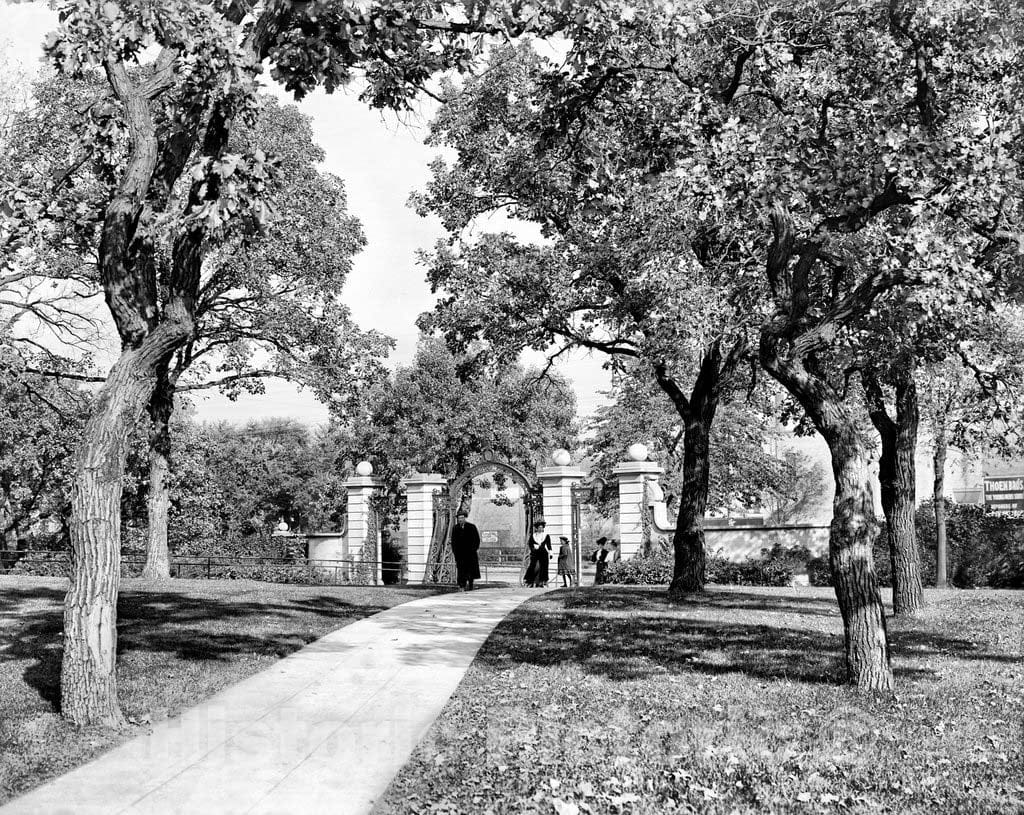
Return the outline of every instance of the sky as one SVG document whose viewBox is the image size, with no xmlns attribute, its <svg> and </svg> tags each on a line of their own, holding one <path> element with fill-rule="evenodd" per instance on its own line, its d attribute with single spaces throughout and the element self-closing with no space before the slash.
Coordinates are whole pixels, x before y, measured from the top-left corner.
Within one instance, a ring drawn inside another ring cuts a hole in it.
<svg viewBox="0 0 1024 815">
<path fill-rule="evenodd" d="M 424 145 L 430 111 L 398 115 L 370 110 L 351 90 L 330 95 L 318 91 L 300 102 L 298 108 L 311 117 L 316 140 L 327 153 L 323 168 L 345 180 L 351 212 L 362 221 L 368 246 L 356 257 L 344 297 L 360 327 L 376 329 L 395 338 L 397 346 L 390 360 L 392 365 L 411 361 L 418 335 L 414 321 L 421 312 L 429 310 L 434 300 L 421 268 L 416 263 L 416 251 L 432 247 L 443 231 L 437 219 L 420 217 L 406 205 L 411 192 L 424 186 L 429 178 L 428 164 L 439 152 Z M 235 404 L 217 394 L 195 397 L 198 418 L 243 423 L 247 420 L 287 415 L 314 425 L 325 421 L 328 413 L 312 396 L 278 380 L 269 380 L 265 395 L 240 398 Z M 41 41 L 56 25 L 56 15 L 43 1 L 6 5 L 0 0 L 0 46 L 3 56 L 30 71 L 36 70 L 42 55 Z M 578 414 L 587 415 L 605 401 L 599 394 L 610 385 L 600 357 L 581 353 L 567 358 L 557 369 L 575 385 Z M 503 220 L 482 227 L 518 231 L 515 225 Z M 528 365 L 542 361 L 540 354 L 523 358 Z M 268 88 L 284 100 L 290 99 L 280 88 Z"/>
</svg>

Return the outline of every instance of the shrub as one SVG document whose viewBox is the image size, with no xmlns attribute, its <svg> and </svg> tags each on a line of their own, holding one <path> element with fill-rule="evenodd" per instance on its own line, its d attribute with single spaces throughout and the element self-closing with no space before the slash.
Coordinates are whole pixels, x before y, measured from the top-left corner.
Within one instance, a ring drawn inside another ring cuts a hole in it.
<svg viewBox="0 0 1024 815">
<path fill-rule="evenodd" d="M 809 559 L 806 565 L 809 583 L 813 586 L 831 586 L 832 584 L 829 560 L 827 556 L 823 556 Z"/>
<path fill-rule="evenodd" d="M 674 555 L 670 552 L 656 552 L 649 557 L 637 556 L 630 559 L 611 563 L 607 567 L 605 574 L 607 583 L 635 585 L 667 585 L 671 583 L 674 564 Z"/>
<path fill-rule="evenodd" d="M 959 588 L 991 587 L 996 588 L 1024 588 L 1024 522 L 1020 519 L 987 513 L 983 506 L 956 504 L 946 500 L 946 509 L 948 582 Z M 920 554 L 922 583 L 926 586 L 934 586 L 936 573 L 936 532 L 933 501 L 923 501 L 915 513 L 916 536 Z M 892 587 L 892 572 L 886 526 L 883 522 L 873 548 L 876 573 L 880 586 Z M 832 585 L 827 557 L 808 561 L 809 582 L 813 585 Z"/>
<path fill-rule="evenodd" d="M 761 556 L 737 563 L 729 561 L 717 553 L 707 556 L 706 580 L 711 583 L 741 585 L 786 586 L 792 583 L 794 571 L 804 563 L 809 552 L 801 546 L 790 549 L 777 545 L 770 550 L 762 550 Z M 610 564 L 606 570 L 607 583 L 638 585 L 668 585 L 672 580 L 674 558 L 672 552 L 656 551 L 649 557 L 640 556 Z"/>
<path fill-rule="evenodd" d="M 773 555 L 771 550 L 762 550 L 762 556 L 755 558 L 748 558 L 741 562 L 732 562 L 716 554 L 708 558 L 706 576 L 707 582 L 730 585 L 765 586 L 787 586 L 792 583 L 794 570 L 785 556 Z"/>
<path fill-rule="evenodd" d="M 17 561 L 10 569 L 8 573 L 16 575 L 26 575 L 48 577 L 68 577 L 70 573 L 70 553 L 65 551 L 35 551 Z"/>
</svg>

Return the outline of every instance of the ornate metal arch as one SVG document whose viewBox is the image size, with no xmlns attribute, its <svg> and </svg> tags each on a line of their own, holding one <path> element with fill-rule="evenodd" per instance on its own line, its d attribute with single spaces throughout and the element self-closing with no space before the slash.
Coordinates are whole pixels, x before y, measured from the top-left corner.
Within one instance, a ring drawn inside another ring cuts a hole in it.
<svg viewBox="0 0 1024 815">
<path fill-rule="evenodd" d="M 447 491 L 436 495 L 434 533 L 429 552 L 426 572 L 427 582 L 455 582 L 454 560 L 447 540 L 455 521 L 455 515 L 463 501 L 466 488 L 479 476 L 487 473 L 501 472 L 522 488 L 526 529 L 532 529 L 533 519 L 542 512 L 543 498 L 541 487 L 533 482 L 522 470 L 507 462 L 486 456 L 450 481 Z"/>
</svg>

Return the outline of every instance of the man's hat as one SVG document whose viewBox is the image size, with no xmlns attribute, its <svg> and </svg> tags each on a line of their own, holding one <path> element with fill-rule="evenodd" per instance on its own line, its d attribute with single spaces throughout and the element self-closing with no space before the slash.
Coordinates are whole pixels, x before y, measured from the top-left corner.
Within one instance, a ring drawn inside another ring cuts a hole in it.
<svg viewBox="0 0 1024 815">
<path fill-rule="evenodd" d="M 568 537 L 563 535 L 559 537 L 560 541 L 569 542 L 569 538 Z"/>
<path fill-rule="evenodd" d="M 456 513 L 456 517 L 468 517 L 468 512 L 465 508 L 460 508 Z"/>
<path fill-rule="evenodd" d="M 596 540 L 597 545 L 602 545 L 607 542 L 607 538 L 605 537 L 601 537 Z"/>
</svg>

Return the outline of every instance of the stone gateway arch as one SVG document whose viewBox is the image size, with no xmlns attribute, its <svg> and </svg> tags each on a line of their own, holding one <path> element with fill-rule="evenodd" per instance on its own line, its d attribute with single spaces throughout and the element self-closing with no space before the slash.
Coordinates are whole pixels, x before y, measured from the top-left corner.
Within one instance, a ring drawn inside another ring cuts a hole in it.
<svg viewBox="0 0 1024 815">
<path fill-rule="evenodd" d="M 543 487 L 531 480 L 520 468 L 488 455 L 457 476 L 450 484 L 436 491 L 433 497 L 433 522 L 423 581 L 429 583 L 449 583 L 455 580 L 455 566 L 452 552 L 448 542 L 457 511 L 463 507 L 469 514 L 469 520 L 479 526 L 481 501 L 476 494 L 478 490 L 489 490 L 489 501 L 498 506 L 504 505 L 521 522 L 510 526 L 514 533 L 507 543 L 508 549 L 521 555 L 525 548 L 526 533 L 532 528 L 533 520 L 543 514 Z M 484 551 L 484 557 L 491 553 Z M 483 546 L 482 550 L 492 548 Z"/>
</svg>

